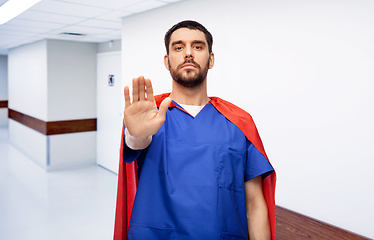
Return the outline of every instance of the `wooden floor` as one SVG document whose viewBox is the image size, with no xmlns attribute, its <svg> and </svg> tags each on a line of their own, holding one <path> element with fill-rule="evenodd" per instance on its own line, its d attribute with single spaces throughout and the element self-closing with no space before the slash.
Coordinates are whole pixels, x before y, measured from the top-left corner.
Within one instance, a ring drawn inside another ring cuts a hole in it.
<svg viewBox="0 0 374 240">
<path fill-rule="evenodd" d="M 278 206 L 276 206 L 276 218 L 277 222 L 276 229 L 276 240 L 309 240 L 313 239 L 318 240 L 367 240 L 370 238 L 363 237 L 353 233 L 325 223 L 308 217 Z"/>
</svg>

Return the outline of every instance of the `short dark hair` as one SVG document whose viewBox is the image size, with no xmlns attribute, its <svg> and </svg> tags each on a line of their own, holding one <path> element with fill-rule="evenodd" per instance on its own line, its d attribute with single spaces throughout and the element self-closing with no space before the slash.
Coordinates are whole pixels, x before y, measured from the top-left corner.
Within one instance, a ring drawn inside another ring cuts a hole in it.
<svg viewBox="0 0 374 240">
<path fill-rule="evenodd" d="M 169 53 L 169 49 L 170 39 L 173 32 L 181 28 L 187 28 L 191 30 L 197 30 L 202 31 L 205 35 L 206 40 L 208 44 L 208 49 L 210 54 L 212 52 L 213 38 L 210 32 L 201 24 L 195 21 L 190 20 L 186 20 L 176 24 L 171 28 L 168 31 L 165 35 L 164 39 L 165 43 L 166 51 L 168 55 Z"/>
</svg>

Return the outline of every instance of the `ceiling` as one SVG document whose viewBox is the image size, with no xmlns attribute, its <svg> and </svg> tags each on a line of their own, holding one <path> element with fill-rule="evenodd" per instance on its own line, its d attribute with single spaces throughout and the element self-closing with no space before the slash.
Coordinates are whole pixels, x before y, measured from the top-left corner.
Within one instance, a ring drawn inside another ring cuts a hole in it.
<svg viewBox="0 0 374 240">
<path fill-rule="evenodd" d="M 131 15 L 172 4 L 184 0 L 43 0 L 37 4 L 8 22 L 0 26 L 0 55 L 7 55 L 9 49 L 33 42 L 43 39 L 53 39 L 68 40 L 97 43 L 120 39 L 121 37 L 121 19 Z M 0 6 L 6 2 L 8 0 L 0 0 Z"/>
</svg>

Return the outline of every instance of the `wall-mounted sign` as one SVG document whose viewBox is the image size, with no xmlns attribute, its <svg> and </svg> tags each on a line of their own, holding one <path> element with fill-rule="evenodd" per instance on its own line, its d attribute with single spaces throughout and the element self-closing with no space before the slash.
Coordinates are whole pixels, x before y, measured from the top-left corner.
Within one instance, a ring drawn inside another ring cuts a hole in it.
<svg viewBox="0 0 374 240">
<path fill-rule="evenodd" d="M 114 75 L 108 75 L 108 86 L 114 86 Z"/>
</svg>

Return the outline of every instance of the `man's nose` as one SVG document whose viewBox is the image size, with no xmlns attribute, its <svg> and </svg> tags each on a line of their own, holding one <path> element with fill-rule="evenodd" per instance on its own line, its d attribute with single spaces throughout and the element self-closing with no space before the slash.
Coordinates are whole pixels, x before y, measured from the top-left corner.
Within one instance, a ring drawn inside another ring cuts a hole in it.
<svg viewBox="0 0 374 240">
<path fill-rule="evenodd" d="M 193 56 L 191 47 L 186 47 L 185 50 L 185 59 L 192 58 L 193 60 Z"/>
<path fill-rule="evenodd" d="M 193 58 L 192 54 L 188 54 L 188 56 L 186 53 L 185 58 L 186 59 L 191 59 L 189 58 L 193 59 Z"/>
</svg>

